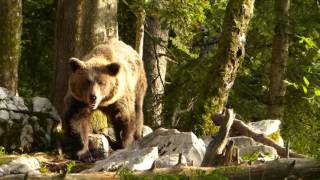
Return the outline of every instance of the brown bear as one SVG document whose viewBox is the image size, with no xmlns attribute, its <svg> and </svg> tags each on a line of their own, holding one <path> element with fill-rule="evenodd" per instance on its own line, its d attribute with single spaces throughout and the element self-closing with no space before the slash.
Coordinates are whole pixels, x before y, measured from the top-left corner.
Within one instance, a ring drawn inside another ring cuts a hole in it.
<svg viewBox="0 0 320 180">
<path fill-rule="evenodd" d="M 116 148 L 123 148 L 129 145 L 135 140 L 142 136 L 143 118 L 143 102 L 147 87 L 147 82 L 143 62 L 134 49 L 122 42 L 116 39 L 112 39 L 105 44 L 96 46 L 92 51 L 80 60 L 76 58 L 71 58 L 69 62 L 72 72 L 69 78 L 68 92 L 65 98 L 65 108 L 63 120 L 63 125 L 66 143 L 64 146 L 69 146 L 69 150 L 73 158 L 77 158 L 83 161 L 91 161 L 92 158 L 88 148 L 88 143 L 89 123 L 92 112 L 98 109 L 105 113 L 111 121 L 114 129 L 116 140 L 115 144 Z"/>
</svg>

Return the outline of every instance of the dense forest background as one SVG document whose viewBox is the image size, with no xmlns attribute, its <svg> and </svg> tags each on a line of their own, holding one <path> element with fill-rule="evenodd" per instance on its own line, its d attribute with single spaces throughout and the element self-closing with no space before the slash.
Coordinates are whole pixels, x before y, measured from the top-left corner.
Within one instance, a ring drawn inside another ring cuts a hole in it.
<svg viewBox="0 0 320 180">
<path fill-rule="evenodd" d="M 276 117 L 270 115 L 271 78 L 273 74 L 283 75 L 281 82 L 286 87 L 280 105 L 284 108 L 278 117 L 282 122 L 282 129 L 281 133 L 285 140 L 290 140 L 292 148 L 297 152 L 320 158 L 320 86 L 319 82 L 320 76 L 320 2 L 316 0 L 307 0 L 303 1 L 291 0 L 287 14 L 277 14 L 275 1 L 267 0 L 257 0 L 254 5 L 254 12 L 247 31 L 244 60 L 237 73 L 236 79 L 230 92 L 226 106 L 234 109 L 239 119 L 246 121 L 254 121 Z M 118 5 L 117 17 L 119 38 L 134 47 L 136 46 L 136 30 L 138 23 L 139 12 L 144 12 L 146 16 L 145 38 L 151 38 L 154 43 L 160 44 L 165 50 L 164 55 L 167 61 L 160 66 L 166 66 L 160 86 L 163 86 L 160 95 L 152 100 L 161 104 L 156 113 L 146 112 L 146 124 L 156 127 L 160 126 L 174 128 L 185 131 L 192 131 L 199 135 L 209 135 L 215 130 L 208 117 L 208 110 L 203 111 L 199 110 L 198 106 L 207 106 L 207 100 L 203 95 L 211 87 L 208 83 L 217 59 L 218 46 L 223 28 L 223 23 L 228 1 L 224 0 L 186 0 L 182 1 L 170 0 L 163 2 L 159 0 L 152 3 L 143 3 L 137 0 L 119 0 Z M 40 96 L 50 97 L 54 92 L 55 62 L 54 45 L 58 0 L 22 0 L 22 17 L 21 56 L 19 64 L 18 94 L 25 97 Z M 276 73 L 271 61 L 277 57 L 274 51 L 275 33 L 282 28 L 287 36 L 287 61 L 283 66 L 283 73 Z M 152 35 L 155 29 L 160 31 L 168 36 L 153 37 Z M 152 48 L 148 50 L 146 42 L 143 54 L 150 55 Z M 276 20 L 285 24 L 284 26 L 276 26 Z"/>
</svg>

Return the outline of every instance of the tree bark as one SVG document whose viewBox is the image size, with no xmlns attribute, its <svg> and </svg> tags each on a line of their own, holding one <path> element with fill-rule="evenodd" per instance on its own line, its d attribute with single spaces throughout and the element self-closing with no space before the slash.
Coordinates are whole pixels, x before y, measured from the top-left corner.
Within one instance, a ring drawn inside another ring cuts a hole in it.
<svg viewBox="0 0 320 180">
<path fill-rule="evenodd" d="M 227 6 L 223 25 L 223 29 L 219 43 L 217 53 L 214 60 L 210 64 L 210 70 L 206 77 L 207 81 L 199 88 L 204 89 L 204 93 L 198 97 L 198 100 L 192 115 L 191 118 L 201 125 L 201 133 L 206 134 L 211 134 L 213 127 L 209 114 L 221 112 L 227 103 L 229 93 L 234 83 L 238 70 L 238 69 L 244 58 L 245 50 L 246 32 L 253 13 L 254 4 L 254 0 L 230 0 Z"/>
<path fill-rule="evenodd" d="M 18 75 L 18 69 L 19 61 L 21 54 L 21 45 L 22 23 L 22 0 L 0 0 L 0 22 L 1 26 L 0 31 L 0 70 L 1 68 L 0 75 L 0 85 L 12 91 L 13 92 L 17 93 Z"/>
<path fill-rule="evenodd" d="M 284 98 L 286 91 L 286 85 L 284 82 L 286 72 L 288 57 L 288 53 L 289 43 L 288 39 L 289 23 L 289 8 L 290 4 L 289 0 L 278 0 L 274 2 L 274 11 L 275 15 L 274 20 L 275 25 L 274 32 L 272 51 L 272 57 L 270 69 L 270 98 L 269 113 L 269 117 L 273 119 L 281 119 L 283 114 L 284 106 Z"/>
<path fill-rule="evenodd" d="M 143 58 L 145 65 L 146 72 L 148 81 L 148 88 L 145 100 L 145 119 L 146 123 L 154 127 L 157 127 L 161 125 L 163 121 L 162 117 L 162 107 L 163 109 L 162 97 L 164 93 L 167 62 L 166 58 L 163 56 L 159 56 L 159 54 L 165 54 L 168 41 L 168 30 L 161 27 L 161 23 L 159 19 L 156 15 L 147 15 L 146 21 L 146 25 L 145 30 L 146 35 L 144 39 L 144 53 Z M 152 3 L 157 4 L 154 0 Z"/>
<path fill-rule="evenodd" d="M 135 49 L 142 58 L 143 56 L 143 47 L 144 35 L 144 31 L 145 15 L 145 11 L 143 10 L 139 10 L 139 11 L 135 13 L 137 18 L 136 27 L 136 32 L 135 45 Z"/>
<path fill-rule="evenodd" d="M 86 1 L 76 0 L 72 1 L 64 0 L 59 0 L 57 10 L 57 21 L 55 33 L 55 76 L 52 93 L 52 101 L 60 115 L 62 114 L 64 104 L 63 100 L 68 88 L 68 79 L 70 72 L 68 63 L 67 63 L 70 57 L 76 57 L 80 58 L 91 50 L 95 46 L 105 42 L 112 38 L 118 38 L 117 21 L 117 0 L 94 0 Z"/>
</svg>

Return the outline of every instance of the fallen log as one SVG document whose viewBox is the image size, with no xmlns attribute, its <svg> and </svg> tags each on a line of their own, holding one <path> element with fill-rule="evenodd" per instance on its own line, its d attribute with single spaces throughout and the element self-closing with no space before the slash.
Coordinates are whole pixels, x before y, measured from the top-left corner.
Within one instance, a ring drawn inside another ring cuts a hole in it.
<svg viewBox="0 0 320 180">
<path fill-rule="evenodd" d="M 136 176 L 141 177 L 155 177 L 163 175 L 171 176 L 183 175 L 191 178 L 206 179 L 210 178 L 209 174 L 216 173 L 231 180 L 268 179 L 276 180 L 291 179 L 302 179 L 315 180 L 319 179 L 320 171 L 320 162 L 312 159 L 292 158 L 284 158 L 259 164 L 240 166 L 212 167 L 203 167 L 181 166 L 177 166 L 173 168 L 157 168 L 152 170 L 146 171 L 129 173 L 128 175 L 132 177 Z M 113 179 L 120 179 L 120 172 L 98 172 L 96 173 L 75 173 L 67 174 L 64 177 L 56 173 L 52 174 L 26 175 L 27 174 L 11 175 L 5 176 L 0 178 L 4 180 L 29 179 L 40 180 L 45 179 L 49 180 L 72 179 L 92 180 Z M 127 179 L 123 175 L 121 179 Z M 202 177 L 198 177 L 200 173 Z"/>
<path fill-rule="evenodd" d="M 243 136 L 251 137 L 252 138 L 256 141 L 265 145 L 275 148 L 279 156 L 283 158 L 287 157 L 288 151 L 289 151 L 289 157 L 298 158 L 306 158 L 306 156 L 290 151 L 286 148 L 279 145 L 271 139 L 267 138 L 264 134 L 255 132 L 253 129 L 243 122 L 241 120 L 235 119 L 232 124 L 231 129 L 232 131 L 236 131 L 238 135 Z M 225 121 L 226 115 L 222 114 L 213 114 L 211 118 L 214 124 L 218 126 L 224 125 Z"/>
</svg>

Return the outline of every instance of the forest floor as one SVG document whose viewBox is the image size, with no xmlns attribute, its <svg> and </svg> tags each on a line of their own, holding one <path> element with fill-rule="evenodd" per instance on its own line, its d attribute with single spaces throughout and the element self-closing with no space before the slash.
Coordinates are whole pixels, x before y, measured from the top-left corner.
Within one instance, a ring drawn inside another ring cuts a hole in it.
<svg viewBox="0 0 320 180">
<path fill-rule="evenodd" d="M 22 156 L 36 158 L 40 163 L 40 170 L 41 174 L 13 174 L 1 177 L 0 178 L 5 180 L 26 179 L 79 179 L 85 180 L 116 179 L 159 179 L 163 180 L 170 179 L 217 179 L 221 180 L 228 179 L 282 179 L 289 177 L 297 178 L 301 176 L 306 177 L 302 179 L 320 179 L 320 162 L 309 159 L 282 158 L 267 162 L 250 161 L 235 165 L 216 167 L 198 167 L 182 165 L 178 165 L 172 168 L 158 168 L 154 167 L 146 171 L 138 171 L 134 172 L 123 169 L 117 171 L 111 172 L 80 173 L 81 171 L 92 167 L 94 163 L 83 163 L 78 161 L 74 161 L 66 159 L 62 159 L 56 154 L 40 152 L 31 154 L 1 155 L 0 158 L 0 166 L 9 162 Z"/>
</svg>

